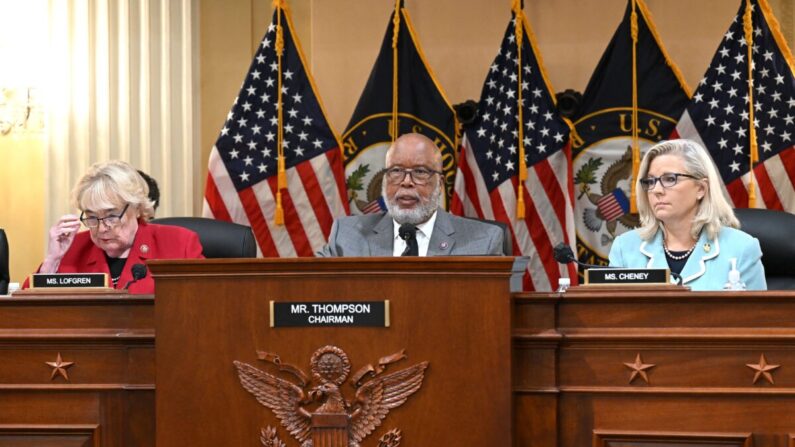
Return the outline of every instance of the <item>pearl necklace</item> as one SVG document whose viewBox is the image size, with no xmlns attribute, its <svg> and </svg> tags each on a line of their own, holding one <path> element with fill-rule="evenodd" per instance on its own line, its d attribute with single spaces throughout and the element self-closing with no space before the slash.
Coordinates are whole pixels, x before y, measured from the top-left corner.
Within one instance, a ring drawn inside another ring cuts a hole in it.
<svg viewBox="0 0 795 447">
<path fill-rule="evenodd" d="M 672 254 L 669 250 L 667 246 L 667 244 L 664 239 L 663 243 L 664 249 L 664 250 L 667 256 L 672 259 L 677 261 L 685 259 L 691 254 L 697 244 L 697 242 L 688 250 L 682 255 L 677 256 Z"/>
</svg>

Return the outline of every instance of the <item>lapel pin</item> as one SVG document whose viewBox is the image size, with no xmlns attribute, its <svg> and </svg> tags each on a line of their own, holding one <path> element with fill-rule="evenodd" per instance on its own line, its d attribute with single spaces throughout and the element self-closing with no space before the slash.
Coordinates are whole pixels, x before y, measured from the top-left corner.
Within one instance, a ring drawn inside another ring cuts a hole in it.
<svg viewBox="0 0 795 447">
<path fill-rule="evenodd" d="M 142 244 L 140 247 L 140 252 L 143 254 L 147 254 L 149 251 L 149 246 L 146 244 Z"/>
<path fill-rule="evenodd" d="M 447 249 L 448 245 L 449 244 L 445 241 L 442 241 L 439 246 L 441 250 Z"/>
<path fill-rule="evenodd" d="M 709 243 L 705 243 L 703 247 L 704 251 L 707 253 L 709 253 L 711 249 L 711 245 Z"/>
</svg>

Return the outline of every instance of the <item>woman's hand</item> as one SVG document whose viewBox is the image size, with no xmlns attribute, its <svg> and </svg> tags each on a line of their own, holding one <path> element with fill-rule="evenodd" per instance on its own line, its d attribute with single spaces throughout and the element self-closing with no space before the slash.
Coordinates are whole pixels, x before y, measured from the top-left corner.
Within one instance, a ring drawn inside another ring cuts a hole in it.
<svg viewBox="0 0 795 447">
<path fill-rule="evenodd" d="M 53 273 L 57 272 L 60 262 L 65 254 L 72 244 L 79 229 L 81 224 L 78 216 L 72 214 L 68 214 L 61 217 L 49 230 L 49 238 L 47 254 L 43 263 L 39 271 L 41 273 Z"/>
</svg>

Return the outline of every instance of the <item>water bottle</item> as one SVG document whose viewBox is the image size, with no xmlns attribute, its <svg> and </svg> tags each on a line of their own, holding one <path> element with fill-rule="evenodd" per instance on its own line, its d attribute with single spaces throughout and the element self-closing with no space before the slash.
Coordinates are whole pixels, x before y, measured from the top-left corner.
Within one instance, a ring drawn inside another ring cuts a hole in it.
<svg viewBox="0 0 795 447">
<path fill-rule="evenodd" d="M 8 292 L 7 292 L 9 296 L 13 294 L 16 291 L 20 289 L 20 284 L 17 282 L 10 282 L 8 286 Z"/>
<path fill-rule="evenodd" d="M 740 272 L 736 269 L 737 258 L 730 258 L 731 268 L 728 274 L 728 281 L 724 286 L 724 290 L 746 290 L 746 285 L 741 281 Z"/>
<path fill-rule="evenodd" d="M 565 293 L 568 288 L 571 284 L 570 278 L 566 278 L 562 277 L 560 278 L 559 279 L 559 285 L 557 290 L 555 291 L 558 293 Z"/>
</svg>

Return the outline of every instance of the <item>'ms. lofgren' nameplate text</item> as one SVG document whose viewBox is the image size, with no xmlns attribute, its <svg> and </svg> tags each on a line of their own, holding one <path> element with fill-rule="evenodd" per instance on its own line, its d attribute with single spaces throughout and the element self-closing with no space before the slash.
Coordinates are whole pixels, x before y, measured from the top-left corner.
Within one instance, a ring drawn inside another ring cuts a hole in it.
<svg viewBox="0 0 795 447">
<path fill-rule="evenodd" d="M 107 275 L 103 273 L 36 273 L 31 276 L 31 288 L 108 288 L 108 283 Z"/>
<path fill-rule="evenodd" d="M 318 302 L 284 302 L 270 301 L 270 327 L 313 327 L 317 326 L 358 327 L 389 327 L 390 323 L 389 316 L 389 300 L 382 301 Z"/>
</svg>

